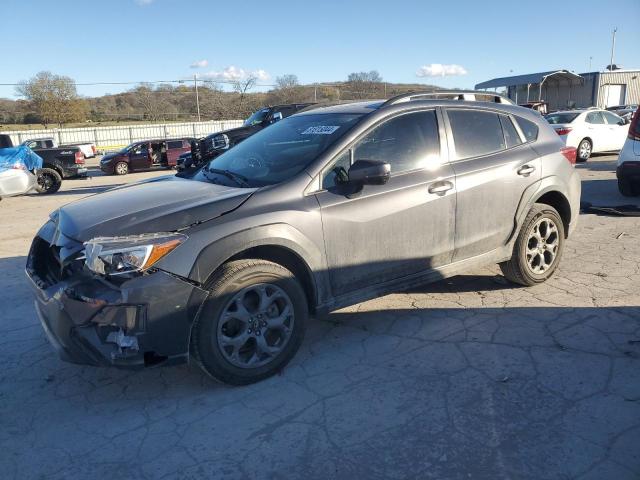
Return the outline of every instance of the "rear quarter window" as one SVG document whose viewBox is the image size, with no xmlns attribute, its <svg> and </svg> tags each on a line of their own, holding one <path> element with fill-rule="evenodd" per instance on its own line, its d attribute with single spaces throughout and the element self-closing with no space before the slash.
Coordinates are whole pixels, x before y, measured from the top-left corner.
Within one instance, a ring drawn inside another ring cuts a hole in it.
<svg viewBox="0 0 640 480">
<path fill-rule="evenodd" d="M 531 142 L 537 140 L 539 131 L 539 129 L 535 122 L 525 119 L 521 117 L 515 117 L 517 121 L 520 128 L 524 134 L 527 142 Z"/>
</svg>

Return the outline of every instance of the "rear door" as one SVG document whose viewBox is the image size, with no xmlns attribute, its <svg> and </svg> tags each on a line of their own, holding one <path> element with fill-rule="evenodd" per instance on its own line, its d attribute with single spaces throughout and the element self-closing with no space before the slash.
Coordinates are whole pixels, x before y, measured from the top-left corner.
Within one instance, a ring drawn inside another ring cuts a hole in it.
<svg viewBox="0 0 640 480">
<path fill-rule="evenodd" d="M 386 120 L 363 135 L 352 148 L 344 152 L 326 167 L 322 177 L 323 190 L 315 194 L 320 205 L 329 275 L 333 293 L 337 296 L 365 287 L 382 283 L 449 263 L 452 257 L 455 214 L 455 195 L 453 171 L 441 152 L 439 124 L 436 111 L 430 110 L 402 114 Z M 359 192 L 355 193 L 340 183 L 352 163 L 361 159 L 385 161 L 391 165 L 391 178 L 386 185 L 367 185 Z"/>
<path fill-rule="evenodd" d="M 611 133 L 605 120 L 604 117 L 600 111 L 594 111 L 587 113 L 585 119 L 587 133 L 593 142 L 593 152 L 600 152 L 610 150 L 612 147 Z"/>
<path fill-rule="evenodd" d="M 189 143 L 181 139 L 182 140 L 168 140 L 166 143 L 166 150 L 167 166 L 172 167 L 177 164 L 177 160 L 180 155 L 186 151 L 185 146 Z"/>
<path fill-rule="evenodd" d="M 450 108 L 445 110 L 450 132 L 449 145 L 456 182 L 456 225 L 454 262 L 486 253 L 506 244 L 514 228 L 516 211 L 525 189 L 541 178 L 541 162 L 530 146 L 525 135 L 521 136 L 514 123 L 515 118 L 493 110 Z"/>
</svg>

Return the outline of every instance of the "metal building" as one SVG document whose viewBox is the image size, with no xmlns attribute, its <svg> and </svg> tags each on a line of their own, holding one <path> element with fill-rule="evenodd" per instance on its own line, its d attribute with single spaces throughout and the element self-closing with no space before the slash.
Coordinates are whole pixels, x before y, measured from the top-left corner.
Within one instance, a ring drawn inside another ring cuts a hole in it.
<svg viewBox="0 0 640 480">
<path fill-rule="evenodd" d="M 619 70 L 577 74 L 566 70 L 560 70 L 508 77 L 497 78 L 477 84 L 475 89 L 491 89 L 506 88 L 508 97 L 519 104 L 541 101 L 547 102 L 550 110 L 592 107 L 605 108 L 609 106 L 640 103 L 640 70 L 635 69 Z"/>
</svg>

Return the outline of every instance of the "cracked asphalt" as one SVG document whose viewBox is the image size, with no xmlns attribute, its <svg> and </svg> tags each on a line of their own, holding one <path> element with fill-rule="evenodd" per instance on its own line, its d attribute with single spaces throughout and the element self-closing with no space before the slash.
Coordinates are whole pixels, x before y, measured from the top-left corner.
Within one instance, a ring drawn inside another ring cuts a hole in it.
<svg viewBox="0 0 640 480">
<path fill-rule="evenodd" d="M 364 303 L 312 321 L 301 351 L 281 375 L 248 387 L 226 387 L 213 382 L 193 366 L 159 368 L 136 372 L 76 366 L 62 362 L 50 347 L 36 317 L 23 268 L 30 241 L 51 210 L 67 202 L 115 184 L 166 173 L 152 172 L 129 175 L 65 181 L 61 192 L 52 196 L 29 196 L 4 199 L 0 204 L 0 477 L 9 479 L 164 478 L 195 479 L 328 479 L 525 479 L 638 480 L 640 469 L 640 218 L 582 215 L 575 235 L 569 241 L 558 273 L 544 285 L 521 289 L 504 281 L 496 266 Z M 639 204 L 617 195 L 614 157 L 599 156 L 578 167 L 583 177 L 583 199 L 600 205 Z"/>
</svg>

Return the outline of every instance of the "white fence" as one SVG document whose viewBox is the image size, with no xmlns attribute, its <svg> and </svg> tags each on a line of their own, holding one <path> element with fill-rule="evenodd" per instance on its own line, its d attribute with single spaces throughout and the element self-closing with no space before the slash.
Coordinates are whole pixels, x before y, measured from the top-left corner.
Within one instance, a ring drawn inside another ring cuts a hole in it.
<svg viewBox="0 0 640 480">
<path fill-rule="evenodd" d="M 136 141 L 149 139 L 187 137 L 201 137 L 219 131 L 237 127 L 242 125 L 242 120 L 224 120 L 201 122 L 153 124 L 141 125 L 132 125 L 101 127 L 94 127 L 30 130 L 1 132 L 11 136 L 12 142 L 16 145 L 28 139 L 53 138 L 60 144 L 70 144 L 84 142 L 90 142 L 95 144 L 100 151 L 116 150 Z"/>
</svg>

